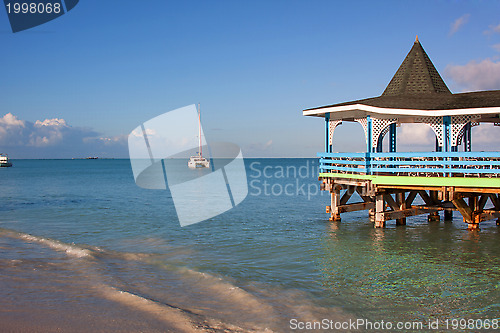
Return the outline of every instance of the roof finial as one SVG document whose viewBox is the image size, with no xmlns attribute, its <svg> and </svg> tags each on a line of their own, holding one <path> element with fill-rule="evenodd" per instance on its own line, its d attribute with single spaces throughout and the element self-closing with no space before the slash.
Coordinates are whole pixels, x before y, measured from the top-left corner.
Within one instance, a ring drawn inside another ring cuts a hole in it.
<svg viewBox="0 0 500 333">
<path fill-rule="evenodd" d="M 415 43 L 419 43 L 418 35 L 416 35 L 416 38 Z"/>
</svg>

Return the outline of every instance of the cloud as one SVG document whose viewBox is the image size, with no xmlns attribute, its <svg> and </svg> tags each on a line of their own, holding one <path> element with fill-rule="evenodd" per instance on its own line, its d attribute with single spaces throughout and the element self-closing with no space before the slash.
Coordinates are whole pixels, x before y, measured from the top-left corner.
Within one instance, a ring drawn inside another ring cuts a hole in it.
<svg viewBox="0 0 500 333">
<path fill-rule="evenodd" d="M 35 123 L 20 119 L 11 113 L 8 113 L 0 118 L 0 151 L 9 153 L 12 158 L 68 158 L 92 156 L 113 157 L 126 157 L 126 136 L 106 137 L 91 129 L 79 127 L 72 127 L 63 118 L 55 118 L 35 121 Z"/>
<path fill-rule="evenodd" d="M 472 127 L 472 131 L 471 135 L 472 139 L 472 146 L 473 150 L 486 151 L 498 151 L 500 147 L 500 127 L 485 123 L 478 126 Z"/>
<path fill-rule="evenodd" d="M 470 15 L 471 14 L 466 14 L 458 18 L 452 23 L 450 27 L 449 36 L 451 36 L 455 34 L 460 28 L 468 22 Z"/>
<path fill-rule="evenodd" d="M 25 126 L 24 121 L 20 120 L 15 116 L 10 113 L 7 113 L 4 117 L 0 118 L 0 126 L 18 126 L 23 127 Z"/>
<path fill-rule="evenodd" d="M 434 132 L 431 127 L 425 124 L 414 123 L 409 123 L 407 124 L 402 124 L 397 134 L 397 144 L 398 148 L 402 151 L 433 151 L 435 148 L 435 136 Z"/>
<path fill-rule="evenodd" d="M 500 43 L 492 45 L 492 49 L 493 47 L 496 51 L 500 52 Z"/>
<path fill-rule="evenodd" d="M 499 24 L 495 26 L 494 25 L 490 25 L 488 30 L 485 30 L 484 33 L 485 34 L 489 35 L 497 33 L 500 33 L 500 24 Z"/>
<path fill-rule="evenodd" d="M 473 60 L 465 65 L 449 65 L 446 67 L 444 72 L 446 76 L 452 80 L 464 91 L 491 90 L 500 89 L 500 61 L 493 61 L 488 58 L 478 62 Z"/>
<path fill-rule="evenodd" d="M 399 151 L 434 151 L 435 147 L 435 135 L 431 127 L 425 124 L 402 124 L 397 135 L 397 146 Z M 495 126 L 492 124 L 484 123 L 480 125 L 472 127 L 472 149 L 475 151 L 498 151 L 500 148 L 500 126 Z"/>
</svg>

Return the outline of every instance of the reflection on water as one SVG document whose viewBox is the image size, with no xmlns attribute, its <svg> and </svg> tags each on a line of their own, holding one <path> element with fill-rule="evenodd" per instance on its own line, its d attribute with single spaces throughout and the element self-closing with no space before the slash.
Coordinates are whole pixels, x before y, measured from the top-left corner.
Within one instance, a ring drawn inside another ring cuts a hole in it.
<svg viewBox="0 0 500 333">
<path fill-rule="evenodd" d="M 332 296 L 346 299 L 348 309 L 376 320 L 428 320 L 432 318 L 452 318 L 463 317 L 466 313 L 469 318 L 499 318 L 500 302 L 500 246 L 500 234 L 493 224 L 482 233 L 465 231 L 461 221 L 452 223 L 428 224 L 423 222 L 413 225 L 384 229 L 374 229 L 368 221 L 364 223 L 357 222 L 329 228 L 330 235 L 323 239 L 323 252 L 321 264 L 323 283 Z"/>
</svg>

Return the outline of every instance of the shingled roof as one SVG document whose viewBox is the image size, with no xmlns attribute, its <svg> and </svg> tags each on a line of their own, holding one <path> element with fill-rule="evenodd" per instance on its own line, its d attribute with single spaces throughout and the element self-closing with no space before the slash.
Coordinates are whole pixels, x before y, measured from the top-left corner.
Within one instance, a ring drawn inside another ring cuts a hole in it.
<svg viewBox="0 0 500 333">
<path fill-rule="evenodd" d="M 442 94 L 451 94 L 451 93 L 418 40 L 418 36 L 412 48 L 395 74 L 383 93 L 382 96 L 395 96 L 402 95 L 425 94 L 431 94 L 435 93 Z"/>
<path fill-rule="evenodd" d="M 345 112 L 345 106 L 354 105 L 363 105 L 391 109 L 438 110 L 445 110 L 475 108 L 496 107 L 500 107 L 500 90 L 485 91 L 465 93 L 452 94 L 436 69 L 420 43 L 417 36 L 416 41 L 381 96 L 330 105 L 303 110 L 309 115 L 313 115 L 310 111 L 333 108 L 330 112 L 335 112 L 335 107 L 342 107 Z"/>
</svg>

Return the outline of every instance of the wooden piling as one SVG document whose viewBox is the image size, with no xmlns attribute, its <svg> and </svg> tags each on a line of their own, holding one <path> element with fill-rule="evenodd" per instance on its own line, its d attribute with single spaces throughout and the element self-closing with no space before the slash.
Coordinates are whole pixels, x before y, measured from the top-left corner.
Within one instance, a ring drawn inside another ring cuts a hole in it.
<svg viewBox="0 0 500 333">
<path fill-rule="evenodd" d="M 430 190 L 428 195 L 429 199 L 432 204 L 436 204 L 439 202 L 438 197 L 438 191 Z M 433 211 L 435 212 L 431 212 L 428 216 L 428 222 L 439 222 L 440 220 L 440 218 L 439 211 Z"/>
<path fill-rule="evenodd" d="M 452 221 L 453 219 L 453 210 L 450 208 L 446 208 L 444 211 L 444 221 Z"/>
<path fill-rule="evenodd" d="M 399 210 L 403 211 L 406 210 L 406 203 L 405 192 L 400 192 L 396 194 L 396 202 Z M 406 217 L 396 218 L 396 225 L 406 225 Z"/>
<path fill-rule="evenodd" d="M 330 191 L 331 197 L 331 204 L 327 207 L 327 211 L 330 215 L 329 221 L 341 221 L 341 214 L 354 211 L 368 210 L 370 218 L 374 221 L 374 228 L 384 228 L 388 220 L 395 220 L 397 225 L 405 225 L 407 217 L 427 214 L 429 222 L 438 222 L 440 218 L 439 211 L 444 211 L 444 221 L 451 221 L 453 217 L 453 210 L 459 211 L 465 224 L 466 222 L 469 230 L 479 230 L 479 224 L 485 221 L 495 219 L 496 224 L 500 226 L 500 188 L 475 188 L 471 187 L 463 188 L 448 186 L 434 186 L 378 184 L 374 185 L 371 180 L 351 178 L 347 177 L 319 177 L 323 181 L 321 189 Z M 352 202 L 354 192 L 358 194 L 362 202 Z M 418 196 L 425 204 L 416 204 Z M 492 208 L 485 208 L 489 203 Z"/>
<path fill-rule="evenodd" d="M 331 215 L 329 220 L 332 221 L 341 221 L 340 212 L 339 214 L 340 198 L 340 187 L 336 186 L 332 186 L 331 189 L 331 204 L 330 213 Z"/>
<path fill-rule="evenodd" d="M 375 228 L 381 228 L 385 226 L 385 222 L 384 211 L 385 207 L 384 202 L 384 198 L 383 194 L 378 194 L 376 195 L 375 208 Z"/>
</svg>

